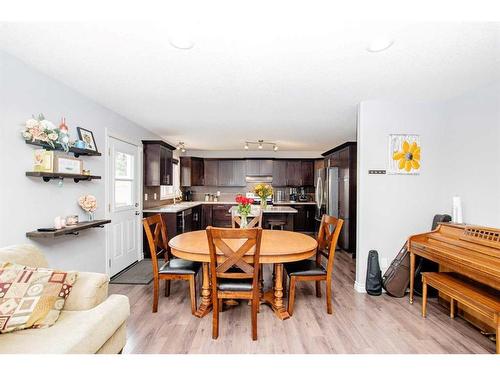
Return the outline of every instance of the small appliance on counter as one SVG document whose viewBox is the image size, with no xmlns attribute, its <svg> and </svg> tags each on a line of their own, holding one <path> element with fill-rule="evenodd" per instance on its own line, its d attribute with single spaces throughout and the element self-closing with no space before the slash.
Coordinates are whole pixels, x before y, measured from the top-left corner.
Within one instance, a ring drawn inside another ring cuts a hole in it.
<svg viewBox="0 0 500 375">
<path fill-rule="evenodd" d="M 285 192 L 282 190 L 275 190 L 275 198 L 276 202 L 283 202 L 285 199 Z"/>
<path fill-rule="evenodd" d="M 295 188 L 290 188 L 289 200 L 291 203 L 295 203 L 297 200 L 297 189 Z"/>
<path fill-rule="evenodd" d="M 299 202 L 307 202 L 309 201 L 309 197 L 308 196 L 305 192 L 305 188 L 304 187 L 300 187 L 299 191 L 300 191 L 298 198 Z"/>
<path fill-rule="evenodd" d="M 186 201 L 192 201 L 192 191 L 190 190 L 186 190 L 183 195 L 183 200 Z"/>
</svg>

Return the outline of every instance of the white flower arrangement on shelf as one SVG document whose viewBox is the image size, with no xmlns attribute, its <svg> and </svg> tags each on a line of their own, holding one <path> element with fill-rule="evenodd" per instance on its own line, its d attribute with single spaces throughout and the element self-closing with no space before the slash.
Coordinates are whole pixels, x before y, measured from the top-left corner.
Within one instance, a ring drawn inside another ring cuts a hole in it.
<svg viewBox="0 0 500 375">
<path fill-rule="evenodd" d="M 34 142 L 38 141 L 47 144 L 53 148 L 60 146 L 65 152 L 69 151 L 69 137 L 66 131 L 61 131 L 61 129 L 56 127 L 53 123 L 44 118 L 43 114 L 41 114 L 36 118 L 34 117 L 26 121 L 22 133 L 23 139 Z"/>
<path fill-rule="evenodd" d="M 94 213 L 97 207 L 97 201 L 94 195 L 84 195 L 79 198 L 78 202 L 80 206 L 84 211 L 88 213 L 89 217 L 89 221 L 92 221 L 94 218 Z"/>
</svg>

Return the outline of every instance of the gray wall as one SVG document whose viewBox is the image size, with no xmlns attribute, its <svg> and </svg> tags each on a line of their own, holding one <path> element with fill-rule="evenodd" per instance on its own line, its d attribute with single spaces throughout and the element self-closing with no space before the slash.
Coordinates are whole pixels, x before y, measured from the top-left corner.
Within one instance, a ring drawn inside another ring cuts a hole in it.
<svg viewBox="0 0 500 375">
<path fill-rule="evenodd" d="M 54 217 L 59 215 L 80 214 L 81 219 L 86 217 L 77 204 L 78 197 L 84 194 L 92 194 L 96 196 L 99 206 L 96 212 L 96 218 L 104 218 L 105 186 L 105 159 L 104 155 L 105 139 L 105 127 L 112 133 L 122 135 L 133 142 L 143 139 L 158 139 L 159 137 L 134 123 L 107 109 L 66 86 L 33 69 L 14 57 L 0 52 L 0 193 L 0 246 L 32 242 L 25 237 L 25 232 L 41 227 L 52 226 Z M 46 183 L 39 179 L 25 177 L 25 171 L 32 170 L 34 147 L 25 144 L 20 134 L 23 124 L 32 114 L 36 115 L 41 112 L 57 126 L 62 116 L 66 117 L 72 139 L 76 138 L 76 125 L 92 130 L 96 139 L 98 149 L 103 153 L 103 157 L 82 157 L 85 169 L 91 169 L 93 174 L 101 175 L 103 179 L 90 182 L 81 182 L 77 184 L 72 181 L 65 181 L 63 187 L 58 187 L 57 182 Z M 91 229 L 80 233 L 79 237 L 71 237 L 33 242 L 43 250 L 52 266 L 66 269 L 105 272 L 105 242 L 106 238 L 104 229 Z"/>
<path fill-rule="evenodd" d="M 500 86 L 496 84 L 444 102 L 423 103 L 394 101 L 368 101 L 360 104 L 358 126 L 358 209 L 356 290 L 364 291 L 368 250 L 375 249 L 379 252 L 382 268 L 386 268 L 409 235 L 430 230 L 433 215 L 437 213 L 451 213 L 453 195 L 462 196 L 465 223 L 500 227 Z M 387 169 L 388 137 L 390 133 L 401 134 L 417 134 L 421 135 L 422 155 L 422 166 L 420 175 L 368 175 L 368 169 Z"/>
</svg>

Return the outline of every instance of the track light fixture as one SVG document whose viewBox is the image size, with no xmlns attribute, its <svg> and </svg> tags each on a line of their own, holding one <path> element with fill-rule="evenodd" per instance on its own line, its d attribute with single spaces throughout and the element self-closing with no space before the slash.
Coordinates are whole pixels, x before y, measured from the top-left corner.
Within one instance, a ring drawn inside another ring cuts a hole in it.
<svg viewBox="0 0 500 375">
<path fill-rule="evenodd" d="M 184 142 L 178 142 L 177 146 L 176 147 L 177 150 L 179 150 L 183 153 L 187 152 L 186 151 L 185 144 Z"/>
<path fill-rule="evenodd" d="M 266 141 L 262 140 L 259 140 L 255 141 L 245 141 L 244 149 L 247 150 L 250 148 L 250 145 L 257 145 L 257 147 L 259 150 L 263 150 L 264 146 L 267 145 L 272 146 L 273 151 L 278 151 L 278 147 L 276 143 L 274 142 Z"/>
</svg>

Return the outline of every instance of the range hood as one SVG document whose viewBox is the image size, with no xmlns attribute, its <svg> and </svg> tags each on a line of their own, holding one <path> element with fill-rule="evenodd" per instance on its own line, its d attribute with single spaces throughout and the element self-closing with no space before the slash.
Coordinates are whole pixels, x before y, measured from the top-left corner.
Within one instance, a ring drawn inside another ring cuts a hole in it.
<svg viewBox="0 0 500 375">
<path fill-rule="evenodd" d="M 246 176 L 246 182 L 249 183 L 268 183 L 268 184 L 273 182 L 273 177 L 271 176 Z"/>
</svg>

